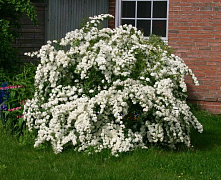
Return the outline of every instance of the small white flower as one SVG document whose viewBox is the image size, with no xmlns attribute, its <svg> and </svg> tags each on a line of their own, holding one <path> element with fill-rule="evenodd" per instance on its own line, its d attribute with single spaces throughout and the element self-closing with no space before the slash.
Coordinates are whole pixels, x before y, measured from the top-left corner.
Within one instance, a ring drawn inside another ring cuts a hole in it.
<svg viewBox="0 0 221 180">
<path fill-rule="evenodd" d="M 93 93 L 95 91 L 91 89 L 90 91 L 89 89 L 89 93 Z"/>
</svg>

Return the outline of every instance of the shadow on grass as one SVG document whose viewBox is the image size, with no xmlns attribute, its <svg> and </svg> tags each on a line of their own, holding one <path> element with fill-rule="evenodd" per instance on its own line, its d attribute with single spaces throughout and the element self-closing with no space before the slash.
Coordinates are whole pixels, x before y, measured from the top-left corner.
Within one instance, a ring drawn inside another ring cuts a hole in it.
<svg viewBox="0 0 221 180">
<path fill-rule="evenodd" d="M 206 130 L 202 133 L 192 132 L 191 139 L 192 144 L 196 150 L 210 150 L 214 148 L 216 146 L 220 146 L 221 148 L 221 133 L 218 133 L 214 130 Z"/>
<path fill-rule="evenodd" d="M 196 108 L 193 112 L 199 121 L 203 126 L 204 131 L 202 133 L 198 133 L 197 131 L 193 129 L 191 132 L 191 142 L 194 147 L 195 150 L 202 150 L 202 151 L 206 150 L 210 150 L 218 146 L 221 147 L 221 115 L 213 115 L 208 112 L 197 109 L 196 111 Z"/>
</svg>

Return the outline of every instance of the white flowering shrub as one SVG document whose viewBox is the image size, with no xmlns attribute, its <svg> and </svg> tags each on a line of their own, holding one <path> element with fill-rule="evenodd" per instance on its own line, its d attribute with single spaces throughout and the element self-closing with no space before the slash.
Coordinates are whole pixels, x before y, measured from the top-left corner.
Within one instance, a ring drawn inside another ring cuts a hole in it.
<svg viewBox="0 0 221 180">
<path fill-rule="evenodd" d="M 101 29 L 97 28 L 103 20 L 111 17 L 111 15 L 100 15 L 92 18 L 83 28 L 68 32 L 64 38 L 59 42 L 55 41 L 49 42 L 38 51 L 29 55 L 37 55 L 41 60 L 36 72 L 35 81 L 35 94 L 33 99 L 27 101 L 24 108 L 24 118 L 30 130 L 36 129 L 38 133 L 35 146 L 50 140 L 56 154 L 63 150 L 64 145 L 72 143 L 76 150 L 83 151 L 93 148 L 96 153 L 104 149 L 110 149 L 113 155 L 118 155 L 118 153 L 132 150 L 138 147 L 144 148 L 153 143 L 157 143 L 171 147 L 175 147 L 176 143 L 183 143 L 190 147 L 190 128 L 192 126 L 200 132 L 202 132 L 202 126 L 191 112 L 189 107 L 186 103 L 186 94 L 187 88 L 183 78 L 188 74 L 191 76 L 195 84 L 198 84 L 197 79 L 181 58 L 169 53 L 158 46 L 151 45 L 148 40 L 145 40 L 143 34 L 138 30 L 130 25 L 120 26 L 114 29 L 106 28 Z"/>
</svg>

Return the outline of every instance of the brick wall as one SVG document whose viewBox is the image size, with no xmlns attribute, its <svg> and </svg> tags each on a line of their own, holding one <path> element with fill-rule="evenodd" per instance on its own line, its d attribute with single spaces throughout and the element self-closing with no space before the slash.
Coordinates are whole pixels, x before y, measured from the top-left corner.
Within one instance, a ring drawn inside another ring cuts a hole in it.
<svg viewBox="0 0 221 180">
<path fill-rule="evenodd" d="M 16 47 L 20 50 L 23 63 L 24 62 L 34 62 L 37 60 L 23 55 L 25 51 L 26 52 L 32 52 L 40 49 L 43 44 L 45 44 L 45 4 L 43 3 L 33 3 L 36 9 L 37 17 L 38 21 L 38 25 L 36 26 L 33 25 L 33 24 L 27 16 L 25 16 L 20 20 L 22 25 L 21 32 L 21 37 L 17 39 L 16 40 L 14 46 L 15 47 Z"/>
<path fill-rule="evenodd" d="M 117 0 L 109 0 L 109 14 L 110 14 L 114 16 L 115 16 L 115 6 L 116 2 L 115 1 Z M 113 19 L 111 20 L 109 20 L 108 25 L 110 28 L 114 28 L 115 26 L 115 20 Z"/>
<path fill-rule="evenodd" d="M 196 87 L 192 84 L 190 80 L 187 78 L 189 96 L 189 99 L 194 101 L 204 108 L 205 108 L 214 113 L 220 113 L 221 107 L 221 0 L 170 0 L 169 11 L 169 43 L 175 50 L 175 54 L 183 58 L 187 64 L 194 72 L 200 82 L 200 86 Z"/>
</svg>

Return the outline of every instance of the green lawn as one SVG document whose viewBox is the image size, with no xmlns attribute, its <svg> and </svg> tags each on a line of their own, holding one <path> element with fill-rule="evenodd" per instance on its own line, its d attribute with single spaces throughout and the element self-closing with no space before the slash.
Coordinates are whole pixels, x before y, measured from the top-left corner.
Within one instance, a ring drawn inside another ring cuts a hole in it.
<svg viewBox="0 0 221 180">
<path fill-rule="evenodd" d="M 221 116 L 210 115 L 210 114 L 203 112 L 197 112 L 196 115 L 204 127 L 204 131 L 202 135 L 192 131 L 192 143 L 195 147 L 190 149 L 184 148 L 174 151 L 163 149 L 164 148 L 153 147 L 146 150 L 137 150 L 133 152 L 121 154 L 120 157 L 109 157 L 107 151 L 89 156 L 85 153 L 79 153 L 75 152 L 71 149 L 68 149 L 56 156 L 50 148 L 36 149 L 29 145 L 21 145 L 12 137 L 3 133 L 1 128 L 0 137 L 0 180 L 10 179 L 23 180 L 53 180 L 78 179 L 88 180 L 92 179 L 97 180 L 141 180 L 145 179 L 156 180 L 190 179 L 203 180 L 221 180 Z"/>
</svg>

